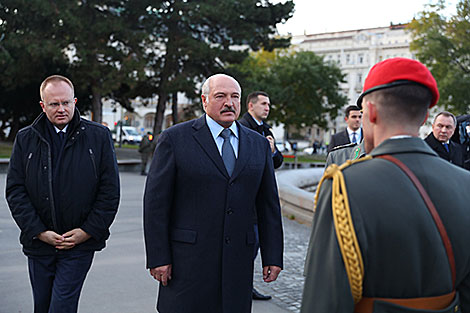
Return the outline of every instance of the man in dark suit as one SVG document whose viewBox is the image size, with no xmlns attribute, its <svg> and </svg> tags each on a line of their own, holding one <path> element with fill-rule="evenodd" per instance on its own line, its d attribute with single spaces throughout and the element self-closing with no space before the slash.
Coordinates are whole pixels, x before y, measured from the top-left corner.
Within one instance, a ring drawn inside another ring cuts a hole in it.
<svg viewBox="0 0 470 313">
<path fill-rule="evenodd" d="M 361 142 L 363 136 L 361 127 L 362 119 L 362 114 L 360 108 L 354 105 L 351 105 L 346 108 L 345 113 L 345 120 L 348 126 L 345 130 L 333 135 L 328 146 L 328 153 L 335 147 L 351 143 L 357 143 Z"/>
<path fill-rule="evenodd" d="M 283 162 L 283 156 L 276 146 L 274 137 L 271 131 L 271 127 L 266 123 L 264 122 L 268 117 L 270 109 L 270 102 L 269 95 L 262 91 L 256 91 L 249 94 L 246 101 L 247 111 L 239 121 L 239 123 L 257 132 L 263 136 L 266 137 L 269 142 L 272 154 L 273 163 L 275 169 L 279 168 Z M 254 288 L 252 289 L 252 298 L 255 300 L 268 300 L 272 298 L 268 295 L 264 295 Z M 256 258 L 259 245 L 257 225 L 255 225 L 256 241 L 254 258 Z"/>
<path fill-rule="evenodd" d="M 202 88 L 202 102 L 206 114 L 198 119 L 176 125 L 164 131 L 159 137 L 146 185 L 144 199 L 144 230 L 148 268 L 155 279 L 161 282 L 159 291 L 157 308 L 160 313 L 230 313 L 251 313 L 251 295 L 253 275 L 253 254 L 255 239 L 253 218 L 254 206 L 256 209 L 259 229 L 264 282 L 275 281 L 282 268 L 283 238 L 279 200 L 269 144 L 265 138 L 236 122 L 240 109 L 241 88 L 236 80 L 227 75 L 217 74 L 207 79 Z"/>
<path fill-rule="evenodd" d="M 273 162 L 275 170 L 283 164 L 283 155 L 277 148 L 275 144 L 275 139 L 269 124 L 265 123 L 270 111 L 270 102 L 269 95 L 261 90 L 248 94 L 246 103 L 248 112 L 244 114 L 242 118 L 239 121 L 242 125 L 256 131 L 267 138 L 269 142 L 272 154 Z"/>
<path fill-rule="evenodd" d="M 456 118 L 451 112 L 444 111 L 437 114 L 432 125 L 432 131 L 425 139 L 426 143 L 442 158 L 458 166 L 463 167 L 464 165 L 464 151 L 460 145 L 450 140 L 456 128 L 457 124 Z"/>
<path fill-rule="evenodd" d="M 315 213 L 305 267 L 306 276 L 301 313 L 320 312 L 402 313 L 409 312 L 470 312 L 470 216 L 468 207 L 470 202 L 470 173 L 443 160 L 418 136 L 420 127 L 428 117 L 428 109 L 437 103 L 439 96 L 437 85 L 429 70 L 418 61 L 404 58 L 392 58 L 381 62 L 372 67 L 365 81 L 363 92 L 357 103 L 363 108 L 364 143 L 367 156 L 338 167 L 333 165 L 326 171 L 322 184 L 318 187 Z M 422 196 L 417 187 L 419 181 L 427 196 Z M 412 174 L 406 174 L 401 165 L 407 166 Z M 409 175 L 417 176 L 414 183 Z M 432 204 L 422 199 L 429 199 Z"/>
</svg>

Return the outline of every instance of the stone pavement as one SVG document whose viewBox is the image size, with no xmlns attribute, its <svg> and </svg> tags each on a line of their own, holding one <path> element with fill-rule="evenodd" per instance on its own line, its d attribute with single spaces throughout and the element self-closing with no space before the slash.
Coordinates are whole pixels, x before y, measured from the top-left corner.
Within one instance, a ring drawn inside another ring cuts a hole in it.
<svg viewBox="0 0 470 313">
<path fill-rule="evenodd" d="M 142 200 L 145 177 L 134 173 L 121 173 L 122 194 L 119 212 L 111 229 L 111 234 L 107 248 L 96 254 L 92 267 L 86 280 L 80 301 L 79 313 L 154 313 L 158 286 L 145 269 L 145 255 L 142 228 Z M 256 259 L 255 286 L 260 292 L 274 296 L 270 301 L 253 301 L 253 313 L 282 313 L 299 311 L 303 282 L 303 266 L 310 230 L 308 226 L 284 218 L 285 251 L 284 262 L 285 268 L 276 282 L 267 284 L 262 281 L 260 258 Z M 3 198 L 0 202 L 0 270 L 0 313 L 23 313 L 32 311 L 32 298 L 28 275 L 26 258 L 22 253 L 18 239 L 19 231 L 11 216 L 5 200 Z M 6 174 L 0 174 L 0 191 L 4 195 Z"/>
</svg>

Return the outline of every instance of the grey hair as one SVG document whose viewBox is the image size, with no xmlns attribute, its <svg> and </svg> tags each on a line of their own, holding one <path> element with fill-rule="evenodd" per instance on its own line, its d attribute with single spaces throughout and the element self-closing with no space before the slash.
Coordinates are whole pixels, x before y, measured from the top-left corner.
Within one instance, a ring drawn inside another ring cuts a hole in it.
<svg viewBox="0 0 470 313">
<path fill-rule="evenodd" d="M 237 83 L 238 86 L 240 90 L 240 97 L 241 95 L 241 87 L 239 83 L 236 79 L 231 76 L 225 74 L 219 73 L 220 74 L 215 74 L 207 78 L 203 84 L 201 88 L 201 93 L 206 97 L 208 97 L 210 93 L 210 81 L 213 77 L 220 76 L 224 76 L 230 78 Z"/>
<path fill-rule="evenodd" d="M 445 116 L 446 117 L 452 117 L 454 124 L 454 126 L 457 126 L 457 120 L 454 114 L 451 113 L 447 111 L 444 111 L 440 112 L 436 115 L 434 119 L 433 124 L 435 123 L 437 118 L 441 115 Z"/>
<path fill-rule="evenodd" d="M 201 93 L 206 97 L 208 97 L 210 93 L 210 79 L 214 76 L 210 76 L 210 77 L 206 79 L 201 88 Z"/>
</svg>

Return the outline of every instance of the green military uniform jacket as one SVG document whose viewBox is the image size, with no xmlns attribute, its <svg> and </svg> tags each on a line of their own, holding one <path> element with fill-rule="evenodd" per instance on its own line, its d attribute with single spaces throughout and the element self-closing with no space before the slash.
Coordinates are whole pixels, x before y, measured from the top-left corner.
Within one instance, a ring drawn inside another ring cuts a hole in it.
<svg viewBox="0 0 470 313">
<path fill-rule="evenodd" d="M 364 264 L 363 297 L 412 298 L 437 296 L 452 292 L 451 272 L 443 243 L 432 218 L 418 192 L 410 180 L 395 164 L 383 159 L 372 159 L 353 164 L 343 170 L 352 217 Z M 456 288 L 460 301 L 461 312 L 470 312 L 470 173 L 442 159 L 421 139 L 414 137 L 396 139 L 388 139 L 371 151 L 372 156 L 390 154 L 405 163 L 419 179 L 431 198 L 445 226 L 454 251 L 456 267 Z M 354 304 L 346 272 L 334 228 L 331 201 L 331 178 L 322 184 L 313 221 L 312 230 L 305 267 L 306 276 L 301 313 L 315 312 L 342 313 L 354 312 Z M 422 310 L 412 310 L 377 301 L 373 312 L 435 312 Z M 454 312 L 455 304 L 439 312 Z"/>
<path fill-rule="evenodd" d="M 326 161 L 325 168 L 332 164 L 340 165 L 349 160 L 354 160 L 362 157 L 366 155 L 364 148 L 364 144 L 362 140 L 362 142 L 358 144 L 357 143 L 353 143 L 341 146 L 336 147 L 329 153 Z"/>
</svg>

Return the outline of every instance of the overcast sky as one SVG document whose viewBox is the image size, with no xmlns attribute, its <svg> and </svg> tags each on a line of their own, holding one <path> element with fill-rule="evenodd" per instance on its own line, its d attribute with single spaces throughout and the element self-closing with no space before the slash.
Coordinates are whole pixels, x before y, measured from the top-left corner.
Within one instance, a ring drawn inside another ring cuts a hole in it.
<svg viewBox="0 0 470 313">
<path fill-rule="evenodd" d="M 358 29 L 387 26 L 392 22 L 395 24 L 409 22 L 418 12 L 422 11 L 425 5 L 431 3 L 436 3 L 436 0 L 294 0 L 295 6 L 295 12 L 293 17 L 285 24 L 278 24 L 278 31 L 282 34 L 302 35 L 305 30 L 307 34 Z M 453 9 L 457 0 L 447 0 L 448 7 Z M 274 0 L 274 2 L 284 2 L 278 1 Z"/>
</svg>

